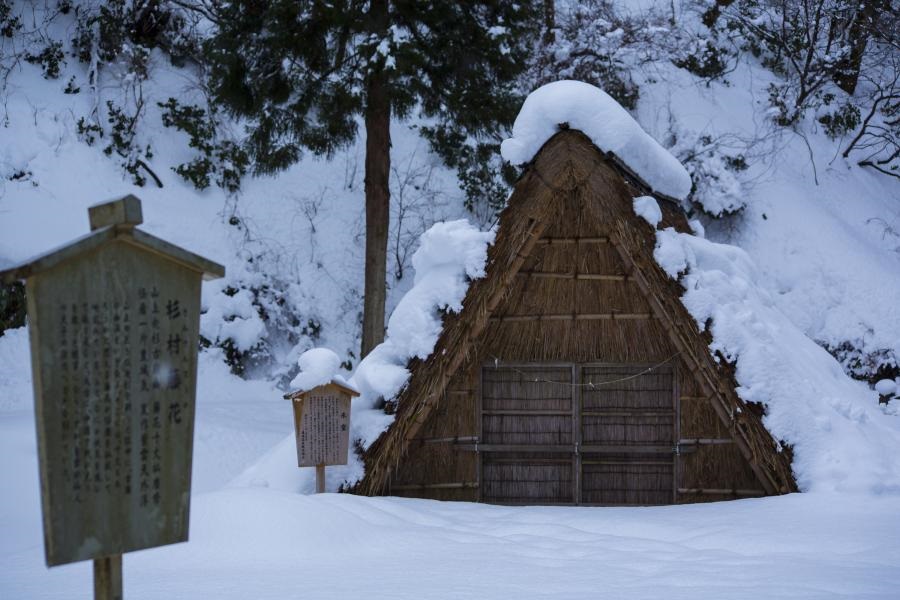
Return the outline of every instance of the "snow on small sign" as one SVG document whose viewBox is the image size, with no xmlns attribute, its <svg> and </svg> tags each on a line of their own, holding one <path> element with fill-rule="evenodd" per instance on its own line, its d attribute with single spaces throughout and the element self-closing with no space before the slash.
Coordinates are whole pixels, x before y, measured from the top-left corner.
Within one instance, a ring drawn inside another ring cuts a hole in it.
<svg viewBox="0 0 900 600">
<path fill-rule="evenodd" d="M 359 393 L 339 374 L 340 360 L 336 353 L 326 348 L 316 348 L 307 351 L 300 356 L 298 363 L 301 371 L 290 384 L 298 391 L 285 395 L 286 399 L 292 400 L 297 451 L 298 467 L 336 465 L 346 465 L 348 460 L 350 426 L 351 398 Z"/>
</svg>

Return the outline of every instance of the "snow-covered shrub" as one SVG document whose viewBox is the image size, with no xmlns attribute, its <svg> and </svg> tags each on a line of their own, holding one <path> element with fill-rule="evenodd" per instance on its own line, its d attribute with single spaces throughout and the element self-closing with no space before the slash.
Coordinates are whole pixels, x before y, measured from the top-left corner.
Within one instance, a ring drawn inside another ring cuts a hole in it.
<svg viewBox="0 0 900 600">
<path fill-rule="evenodd" d="M 639 87 L 632 75 L 633 65 L 645 61 L 661 49 L 662 37 L 668 30 L 664 19 L 652 12 L 639 15 L 622 12 L 608 0 L 590 0 L 561 8 L 557 13 L 555 25 L 548 33 L 545 45 L 539 50 L 530 74 L 529 91 L 544 84 L 561 79 L 572 79 L 590 83 L 602 89 L 627 109 L 635 109 L 640 94 Z"/>
<path fill-rule="evenodd" d="M 683 68 L 699 77 L 710 80 L 718 78 L 725 74 L 729 66 L 729 61 L 734 58 L 733 52 L 724 47 L 717 45 L 714 40 L 704 37 L 697 36 L 678 46 L 673 61 L 676 66 Z"/>
<path fill-rule="evenodd" d="M 315 344 L 321 333 L 322 326 L 319 320 L 305 308 L 299 286 L 266 274 L 246 271 L 238 276 L 212 282 L 204 289 L 200 330 L 202 346 L 216 346 L 223 350 L 225 360 L 235 374 L 242 375 L 257 368 L 269 366 L 283 356 Z M 286 383 L 297 369 L 280 372 L 282 383 Z"/>
<path fill-rule="evenodd" d="M 900 359 L 891 349 L 879 348 L 871 349 L 863 338 L 851 341 L 846 341 L 836 345 L 825 343 L 820 343 L 842 366 L 845 372 L 855 379 L 866 381 L 872 384 L 886 378 L 892 378 L 900 376 Z"/>
<path fill-rule="evenodd" d="M 221 127 L 213 105 L 207 110 L 196 105 L 185 105 L 170 97 L 165 103 L 161 102 L 157 103 L 162 110 L 161 116 L 164 126 L 174 128 L 189 135 L 189 146 L 197 150 L 199 155 L 190 161 L 173 168 L 175 172 L 201 190 L 208 188 L 213 181 L 217 186 L 234 193 L 240 188 L 241 180 L 246 173 L 249 161 L 246 151 L 233 141 L 222 137 L 220 131 Z"/>
<path fill-rule="evenodd" d="M 736 44 L 753 55 L 779 78 L 768 87 L 769 115 L 776 126 L 798 127 L 811 112 L 832 138 L 854 135 L 842 154 L 845 159 L 856 154 L 858 164 L 892 176 L 900 172 L 900 82 L 900 53 L 896 42 L 900 21 L 886 0 L 739 0 L 717 3 L 703 16 L 707 25 L 729 33 Z"/>
<path fill-rule="evenodd" d="M 518 170 L 508 163 L 504 162 L 499 154 L 500 138 L 488 140 L 469 139 L 462 132 L 451 129 L 426 125 L 419 128 L 423 137 L 429 141 L 432 150 L 439 155 L 447 166 L 456 170 L 460 185 L 465 193 L 465 207 L 476 216 L 487 213 L 492 217 L 504 207 L 511 188 L 518 174 Z"/>
<path fill-rule="evenodd" d="M 742 210 L 746 205 L 748 195 L 742 185 L 740 175 L 749 166 L 743 154 L 738 151 L 732 153 L 726 152 L 722 139 L 715 139 L 710 135 L 681 132 L 675 146 L 672 150 L 691 175 L 693 185 L 691 194 L 685 207 L 689 210 L 697 208 L 707 215 L 716 218 L 734 214 Z"/>
</svg>

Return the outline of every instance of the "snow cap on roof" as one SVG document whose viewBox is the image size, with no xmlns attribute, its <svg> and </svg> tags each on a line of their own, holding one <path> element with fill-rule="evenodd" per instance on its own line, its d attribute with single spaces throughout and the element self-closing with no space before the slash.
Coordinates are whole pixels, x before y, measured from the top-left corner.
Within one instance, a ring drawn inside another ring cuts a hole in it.
<svg viewBox="0 0 900 600">
<path fill-rule="evenodd" d="M 679 200 L 686 199 L 691 189 L 690 176 L 680 162 L 644 131 L 626 110 L 601 89 L 580 81 L 564 80 L 545 85 L 532 92 L 525 101 L 513 127 L 512 136 L 501 144 L 502 157 L 514 164 L 528 163 L 537 153 L 543 144 L 559 130 L 561 125 L 583 132 L 604 152 L 611 152 L 655 192 Z"/>
</svg>

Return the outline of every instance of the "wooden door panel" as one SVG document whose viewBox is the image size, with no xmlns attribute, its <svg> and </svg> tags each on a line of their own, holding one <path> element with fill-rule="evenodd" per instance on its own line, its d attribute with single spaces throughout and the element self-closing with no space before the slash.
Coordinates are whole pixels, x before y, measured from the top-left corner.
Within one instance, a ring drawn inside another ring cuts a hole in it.
<svg viewBox="0 0 900 600">
<path fill-rule="evenodd" d="M 573 489 L 574 481 L 571 457 L 566 455 L 548 455 L 541 457 L 531 457 L 504 456 L 497 454 L 485 455 L 482 472 L 483 500 L 487 502 L 518 504 L 573 504 Z"/>
<path fill-rule="evenodd" d="M 669 414 L 654 414 L 646 416 L 633 414 L 629 415 L 614 413 L 610 415 L 594 414 L 582 414 L 582 445 L 609 445 L 613 446 L 644 445 L 670 445 L 674 447 L 674 410 Z"/>
<path fill-rule="evenodd" d="M 551 445 L 574 444 L 571 414 L 563 416 L 555 415 L 496 414 L 485 414 L 483 417 L 482 444 L 542 445 Z"/>
<path fill-rule="evenodd" d="M 614 504 L 647 505 L 670 504 L 673 500 L 674 462 L 671 455 L 664 455 L 639 459 L 625 455 L 618 457 L 600 456 L 594 457 L 587 455 L 582 460 L 582 504 Z"/>
</svg>

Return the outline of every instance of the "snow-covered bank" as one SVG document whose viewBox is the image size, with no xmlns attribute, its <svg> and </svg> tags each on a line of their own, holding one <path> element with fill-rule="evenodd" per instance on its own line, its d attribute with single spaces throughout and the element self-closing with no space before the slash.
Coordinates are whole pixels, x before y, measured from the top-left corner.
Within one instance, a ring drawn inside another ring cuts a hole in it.
<svg viewBox="0 0 900 600">
<path fill-rule="evenodd" d="M 861 383 L 850 379 L 833 357 L 807 337 L 780 311 L 759 280 L 758 270 L 748 255 L 738 247 L 713 242 L 668 228 L 656 233 L 657 243 L 654 255 L 661 267 L 684 287 L 683 302 L 702 330 L 708 322 L 712 340 L 710 348 L 734 364 L 739 396 L 746 402 L 760 403 L 767 408 L 763 422 L 774 438 L 793 447 L 793 471 L 801 490 L 834 490 L 900 494 L 900 466 L 896 459 L 896 449 L 900 447 L 900 420 L 878 403 L 877 394 Z"/>
<path fill-rule="evenodd" d="M 703 505 L 639 509 L 515 508 L 388 498 L 364 498 L 342 495 L 304 496 L 257 488 L 216 492 L 194 498 L 190 543 L 126 555 L 124 585 L 129 598 L 341 599 L 357 597 L 404 599 L 440 598 L 672 598 L 773 599 L 780 598 L 895 598 L 900 581 L 900 509 L 895 502 L 846 496 L 804 495 Z M 2 583 L 5 598 L 63 598 L 89 593 L 90 564 L 84 563 L 46 571 L 37 539 L 33 545 L 8 549 Z"/>
</svg>

